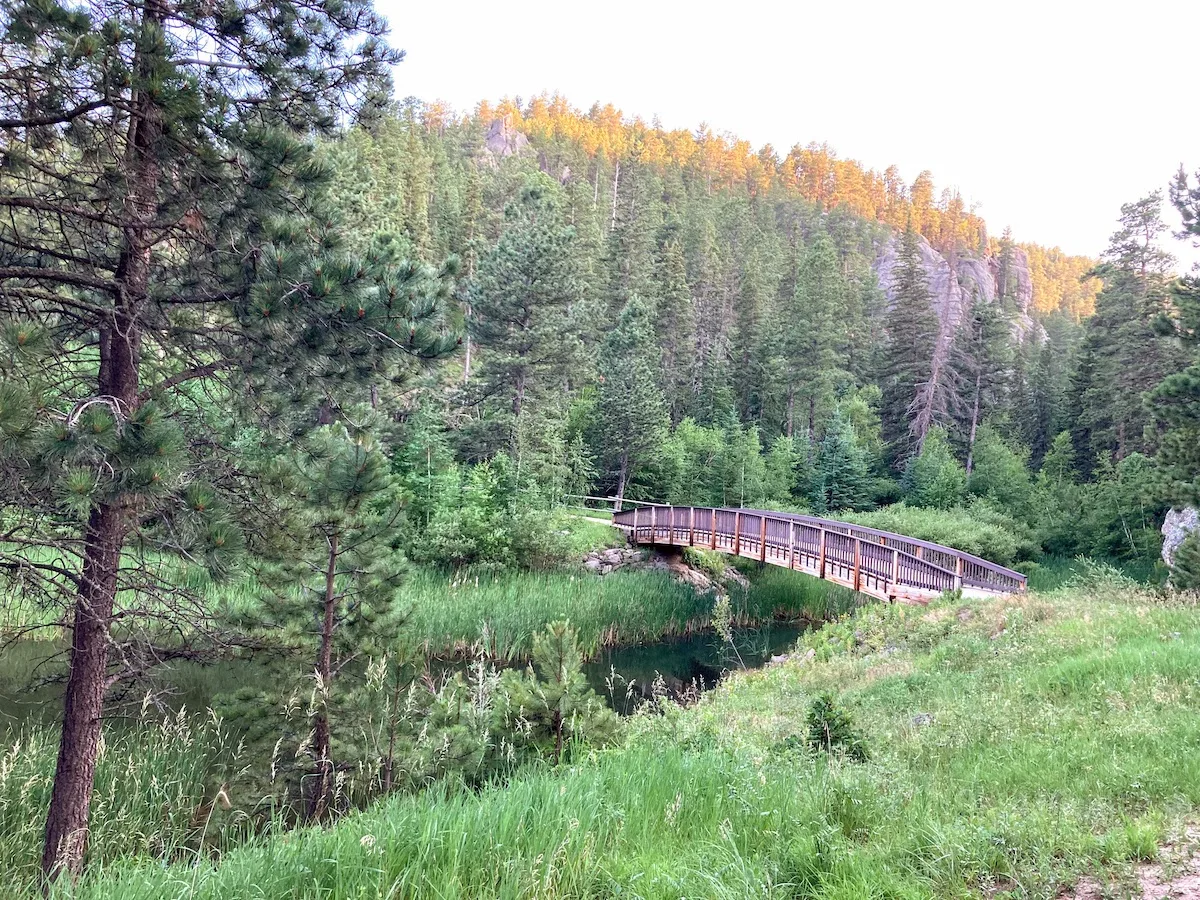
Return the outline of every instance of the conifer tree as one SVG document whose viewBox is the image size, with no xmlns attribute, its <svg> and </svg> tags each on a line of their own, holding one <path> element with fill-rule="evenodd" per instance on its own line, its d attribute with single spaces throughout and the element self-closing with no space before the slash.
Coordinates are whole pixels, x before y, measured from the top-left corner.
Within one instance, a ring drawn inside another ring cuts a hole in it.
<svg viewBox="0 0 1200 900">
<path fill-rule="evenodd" d="M 615 487 L 616 505 L 619 510 L 632 477 L 664 440 L 669 422 L 665 402 L 658 381 L 661 354 L 655 341 L 650 307 L 639 298 L 633 297 L 625 307 L 616 326 L 606 337 L 601 347 L 598 362 L 599 380 L 597 411 L 599 454 Z"/>
<path fill-rule="evenodd" d="M 350 658 L 383 654 L 401 622 L 395 596 L 406 566 L 398 549 L 404 504 L 399 479 L 391 474 L 391 464 L 373 433 L 378 424 L 368 408 L 348 410 L 341 423 L 315 427 L 296 452 L 271 460 L 262 476 L 275 479 L 278 495 L 286 498 L 276 512 L 276 562 L 260 572 L 260 580 L 274 588 L 274 594 L 264 598 L 266 625 L 273 632 L 272 639 L 301 652 L 313 653 L 313 698 L 310 705 L 311 739 L 305 743 L 313 762 L 312 778 L 305 793 L 310 818 L 322 819 L 330 812 L 334 794 L 336 718 L 342 699 L 338 676 Z"/>
<path fill-rule="evenodd" d="M 800 405 L 804 431 L 813 437 L 819 412 L 831 405 L 837 382 L 848 378 L 845 329 L 849 292 L 834 246 L 825 233 L 818 233 L 802 255 L 796 281 L 794 302 L 784 319 L 787 332 L 784 349 L 789 376 L 785 433 L 789 436 L 795 435 L 796 405 Z"/>
<path fill-rule="evenodd" d="M 487 455 L 505 445 L 512 447 L 525 406 L 565 387 L 582 353 L 579 320 L 584 293 L 581 273 L 573 250 L 574 230 L 563 223 L 556 185 L 543 176 L 532 176 L 521 190 L 519 199 L 506 209 L 506 227 L 496 244 L 479 259 L 478 272 L 471 291 L 471 330 L 481 359 L 476 387 L 481 397 L 491 405 L 481 455 Z"/>
<path fill-rule="evenodd" d="M 533 637 L 532 665 L 524 671 L 507 670 L 502 677 L 504 700 L 499 713 L 502 724 L 519 738 L 515 743 L 533 746 L 557 765 L 575 743 L 584 740 L 601 746 L 613 738 L 617 725 L 616 715 L 588 685 L 582 670 L 582 658 L 575 630 L 566 622 L 554 622 Z"/>
<path fill-rule="evenodd" d="M 662 352 L 662 368 L 661 383 L 665 395 L 672 424 L 677 425 L 693 407 L 693 376 L 692 363 L 695 344 L 695 326 L 691 292 L 687 281 L 686 264 L 682 242 L 672 229 L 661 246 L 656 261 L 656 279 L 659 294 L 655 324 L 657 339 Z"/>
<path fill-rule="evenodd" d="M 960 444 L 965 450 L 965 470 L 969 479 L 973 468 L 974 448 L 980 424 L 995 410 L 1001 409 L 1006 402 L 1014 356 L 1011 322 L 1007 298 L 1000 296 L 990 303 L 975 296 L 966 319 L 962 324 L 954 346 L 952 365 L 956 390 L 955 409 Z"/>
<path fill-rule="evenodd" d="M 886 319 L 886 341 L 881 369 L 883 396 L 881 412 L 884 438 L 888 446 L 889 460 L 894 467 L 901 468 L 912 455 L 920 452 L 927 430 L 933 423 L 930 416 L 920 417 L 918 408 L 934 390 L 936 379 L 933 364 L 938 332 L 938 319 L 933 309 L 919 250 L 917 235 L 911 224 L 903 236 L 895 278 L 895 297 Z"/>
<path fill-rule="evenodd" d="M 1095 314 L 1086 322 L 1078 367 L 1071 382 L 1069 415 L 1077 462 L 1085 475 L 1090 475 L 1098 457 L 1117 462 L 1132 453 L 1151 449 L 1144 440 L 1149 418 L 1142 396 L 1181 364 L 1180 353 L 1158 334 L 1157 324 L 1169 310 L 1171 257 L 1159 247 L 1159 238 L 1166 228 L 1161 219 L 1161 197 L 1157 193 L 1122 207 L 1119 228 L 1095 273 L 1105 281 L 1097 300 Z"/>
<path fill-rule="evenodd" d="M 258 398 L 330 410 L 348 398 L 338 384 L 393 376 L 396 357 L 435 357 L 453 348 L 438 333 L 444 284 L 419 265 L 392 269 L 381 258 L 355 258 L 342 251 L 336 220 L 328 212 L 326 168 L 307 140 L 356 110 L 367 122 L 386 91 L 388 67 L 400 57 L 383 42 L 384 23 L 363 0 L 322 7 L 295 3 L 198 6 L 165 1 L 122 0 L 78 9 L 57 3 L 17 3 L 0 11 L 0 51 L 11 64 L 0 69 L 0 124 L 5 173 L 0 190 L 0 318 L 13 346 L 38 345 L 37 380 L 27 378 L 32 357 L 20 350 L 4 370 L 6 435 L 4 517 L 18 538 L 0 551 L 6 564 L 45 575 L 37 582 L 48 596 L 68 602 L 71 645 L 59 754 L 46 825 L 43 866 L 47 878 L 79 873 L 86 852 L 89 810 L 105 692 L 112 681 L 183 647 L 161 644 L 202 630 L 208 613 L 178 585 L 178 566 L 148 564 L 152 552 L 203 560 L 216 570 L 227 569 L 241 539 L 237 518 L 254 513 L 232 449 L 231 409 Z M 114 603 L 120 591 L 151 604 L 123 610 L 120 634 L 113 632 Z M 63 547 L 44 568 L 36 549 Z M 127 640 L 142 641 L 138 652 L 121 650 Z M 182 632 L 172 626 L 172 612 L 188 624 Z M 26 405 L 13 422 L 11 403 Z"/>
<path fill-rule="evenodd" d="M 1200 505 L 1200 276 L 1193 273 L 1179 280 L 1173 291 L 1174 315 L 1165 322 L 1191 356 L 1191 366 L 1168 376 L 1148 395 L 1148 407 L 1163 434 L 1156 460 L 1156 478 L 1161 498 L 1173 505 Z M 1181 169 L 1171 187 L 1171 201 L 1181 215 L 1184 225 L 1182 237 L 1200 245 L 1200 186 L 1193 187 Z"/>
<path fill-rule="evenodd" d="M 870 473 L 867 455 L 859 444 L 852 425 L 839 407 L 825 426 L 824 434 L 818 446 L 812 482 L 811 498 L 814 510 L 819 513 L 867 508 L 870 500 Z"/>
</svg>

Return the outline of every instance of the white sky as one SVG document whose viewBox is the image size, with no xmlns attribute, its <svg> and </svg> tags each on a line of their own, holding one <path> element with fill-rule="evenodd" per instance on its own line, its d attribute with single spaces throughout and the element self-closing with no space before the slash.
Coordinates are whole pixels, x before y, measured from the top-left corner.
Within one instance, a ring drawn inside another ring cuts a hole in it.
<svg viewBox="0 0 1200 900">
<path fill-rule="evenodd" d="M 464 111 L 480 100 L 560 91 L 578 109 L 610 101 L 627 115 L 658 116 L 667 128 L 693 128 L 702 123 L 785 153 L 794 143 L 826 142 L 840 154 L 880 170 L 895 162 L 907 182 L 929 168 L 938 187 L 956 187 L 984 216 L 995 234 L 1010 224 L 1016 238 L 1097 256 L 1113 230 L 1119 206 L 1165 184 L 1180 164 L 1200 170 L 1200 75 L 1196 42 L 1200 27 L 1200 0 L 1091 0 L 1010 0 L 1006 3 L 932 0 L 777 2 L 715 4 L 617 0 L 596 4 L 528 0 L 447 0 L 419 3 L 375 0 L 393 26 L 392 42 L 408 53 L 395 75 L 397 95 L 443 100 Z M 1175 240 L 1171 251 L 1200 260 Z"/>
</svg>

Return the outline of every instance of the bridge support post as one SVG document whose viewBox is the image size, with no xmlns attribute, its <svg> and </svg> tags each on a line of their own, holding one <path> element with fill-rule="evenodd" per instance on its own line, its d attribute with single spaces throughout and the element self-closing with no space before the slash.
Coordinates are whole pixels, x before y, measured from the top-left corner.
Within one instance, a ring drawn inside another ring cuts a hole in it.
<svg viewBox="0 0 1200 900">
<path fill-rule="evenodd" d="M 741 518 L 741 513 L 740 512 L 735 512 L 734 532 L 733 539 L 733 555 L 740 555 Z"/>
<path fill-rule="evenodd" d="M 651 505 L 650 543 L 653 544 L 656 542 L 657 516 L 657 507 Z"/>
<path fill-rule="evenodd" d="M 667 515 L 667 544 L 674 544 L 675 540 L 674 539 L 675 528 L 673 507 L 669 505 L 666 507 Z"/>
<path fill-rule="evenodd" d="M 634 506 L 632 513 L 631 540 L 635 545 L 638 541 L 637 535 L 638 529 L 638 507 Z"/>
<path fill-rule="evenodd" d="M 767 548 L 766 541 L 767 515 L 760 515 L 760 562 L 765 563 L 766 561 Z"/>
<path fill-rule="evenodd" d="M 861 550 L 860 539 L 854 538 L 854 545 L 853 568 L 853 583 L 855 592 L 860 590 L 860 570 Z"/>
<path fill-rule="evenodd" d="M 964 562 L 962 556 L 957 556 L 956 561 L 955 590 L 961 590 L 963 583 L 963 576 Z"/>
<path fill-rule="evenodd" d="M 826 576 L 826 531 L 822 528 L 819 532 L 818 561 L 819 577 L 824 580 Z"/>
<path fill-rule="evenodd" d="M 795 540 L 795 524 L 794 520 L 789 520 L 788 549 L 788 565 L 790 569 L 795 569 L 795 557 L 796 553 Z"/>
<path fill-rule="evenodd" d="M 695 540 L 695 507 L 689 507 L 689 535 L 688 542 L 689 546 L 694 546 Z"/>
<path fill-rule="evenodd" d="M 899 554 L 898 550 L 892 549 L 892 558 L 890 586 L 888 592 L 889 598 L 894 598 L 898 593 L 899 563 Z"/>
<path fill-rule="evenodd" d="M 717 547 L 717 511 L 714 507 L 711 512 L 711 525 L 710 529 L 711 549 L 716 551 Z"/>
</svg>

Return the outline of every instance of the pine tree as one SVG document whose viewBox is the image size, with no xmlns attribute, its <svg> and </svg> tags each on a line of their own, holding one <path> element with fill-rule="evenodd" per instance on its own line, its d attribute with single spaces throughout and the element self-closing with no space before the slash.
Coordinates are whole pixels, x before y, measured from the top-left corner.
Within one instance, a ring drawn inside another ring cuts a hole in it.
<svg viewBox="0 0 1200 900">
<path fill-rule="evenodd" d="M 868 457 L 858 442 L 852 425 L 841 409 L 837 409 L 824 427 L 824 435 L 819 443 L 812 481 L 811 498 L 814 510 L 819 513 L 867 508 L 870 500 L 870 475 Z"/>
<path fill-rule="evenodd" d="M 788 386 L 786 435 L 795 435 L 796 404 L 800 405 L 804 430 L 810 437 L 814 435 L 818 415 L 831 405 L 838 380 L 848 380 L 845 329 L 849 289 L 833 244 L 825 234 L 818 233 L 802 255 L 796 281 L 794 302 L 784 317 L 786 332 L 784 350 L 789 377 Z"/>
<path fill-rule="evenodd" d="M 1157 244 L 1166 227 L 1161 220 L 1161 196 L 1153 195 L 1122 207 L 1119 230 L 1113 235 L 1101 265 L 1094 272 L 1105 281 L 1097 300 L 1095 314 L 1086 322 L 1079 362 L 1070 387 L 1070 423 L 1077 460 L 1084 474 L 1089 476 L 1098 457 L 1117 462 L 1130 454 L 1152 449 L 1144 440 L 1149 418 L 1142 396 L 1180 365 L 1179 352 L 1159 335 L 1156 325 L 1168 310 L 1170 298 L 1168 273 L 1172 260 Z"/>
<path fill-rule="evenodd" d="M 582 355 L 579 321 L 584 288 L 573 248 L 574 230 L 563 223 L 555 185 L 543 176 L 534 176 L 523 187 L 520 198 L 506 209 L 506 228 L 493 248 L 481 257 L 471 295 L 471 328 L 481 360 L 476 387 L 481 397 L 493 404 L 481 455 L 488 455 L 505 445 L 512 447 L 525 406 L 564 389 Z"/>
<path fill-rule="evenodd" d="M 557 765 L 576 742 L 588 742 L 602 746 L 614 737 L 617 725 L 616 715 L 589 686 L 582 672 L 582 658 L 575 630 L 566 622 L 554 622 L 533 637 L 532 665 L 524 671 L 507 670 L 502 677 L 503 705 L 499 712 L 503 725 L 520 738 L 513 742 L 533 746 Z"/>
<path fill-rule="evenodd" d="M 1007 307 L 1007 298 L 997 297 L 994 302 L 987 302 L 976 296 L 973 300 L 966 321 L 960 326 L 951 361 L 956 389 L 955 409 L 959 442 L 965 450 L 965 468 L 967 476 L 971 476 L 975 443 L 980 425 L 993 411 L 1002 409 L 1006 402 L 1014 358 L 1011 321 Z"/>
<path fill-rule="evenodd" d="M 695 347 L 695 324 L 691 293 L 687 279 L 685 259 L 682 242 L 671 230 L 658 252 L 656 274 L 659 295 L 655 325 L 658 343 L 662 350 L 662 370 L 661 383 L 665 395 L 672 424 L 677 425 L 693 407 L 692 355 Z"/>
<path fill-rule="evenodd" d="M 338 677 L 348 659 L 360 655 L 383 655 L 401 623 L 395 595 L 405 569 L 403 556 L 397 549 L 402 523 L 403 501 L 399 479 L 391 474 L 391 464 L 372 431 L 378 426 L 368 408 L 348 411 L 347 419 L 359 423 L 351 428 L 341 423 L 316 427 L 294 453 L 271 460 L 263 476 L 276 479 L 277 494 L 288 498 L 277 512 L 276 562 L 260 572 L 260 581 L 274 588 L 273 596 L 264 597 L 264 618 L 273 638 L 296 651 L 313 653 L 313 699 L 310 705 L 311 741 L 307 743 L 314 770 L 306 788 L 309 816 L 321 820 L 331 811 L 334 791 L 336 719 L 342 700 Z"/>
<path fill-rule="evenodd" d="M 934 390 L 936 379 L 933 364 L 938 332 L 938 319 L 933 309 L 920 255 L 917 235 L 911 225 L 903 236 L 895 278 L 895 298 L 886 320 L 887 338 L 882 360 L 883 396 L 881 414 L 884 438 L 888 446 L 889 459 L 893 467 L 901 469 L 912 455 L 920 452 L 928 428 L 932 425 L 928 397 Z M 924 406 L 925 418 L 918 417 L 918 406 Z"/>
<path fill-rule="evenodd" d="M 1179 280 L 1173 292 L 1174 314 L 1168 323 L 1184 347 L 1191 352 L 1193 362 L 1188 368 L 1166 377 L 1148 396 L 1148 406 L 1162 435 L 1158 454 L 1155 461 L 1158 492 L 1165 501 L 1175 506 L 1200 505 L 1200 278 L 1193 274 Z M 1185 173 L 1181 170 L 1171 187 L 1171 200 L 1183 218 L 1185 236 L 1200 244 L 1200 186 L 1192 187 Z"/>
<path fill-rule="evenodd" d="M 1188 591 L 1195 591 L 1200 590 L 1200 532 L 1192 531 L 1175 550 L 1174 563 L 1171 570 L 1171 583 L 1178 589 Z"/>
<path fill-rule="evenodd" d="M 18 492 L 5 495 L 5 522 L 22 522 L 28 547 L 68 546 L 71 563 L 42 569 L 46 591 L 73 594 L 72 636 L 59 756 L 47 821 L 43 867 L 48 878 L 79 871 L 84 857 L 103 700 L 111 677 L 114 600 L 133 576 L 124 553 L 129 541 L 216 560 L 236 541 L 223 494 L 245 484 L 231 468 L 229 408 L 264 391 L 331 410 L 340 403 L 338 381 L 392 377 L 395 356 L 437 356 L 452 348 L 437 334 L 442 287 L 420 266 L 398 274 L 341 252 L 337 225 L 325 207 L 326 166 L 298 136 L 326 132 L 348 113 L 370 121 L 398 55 L 381 40 L 385 24 L 363 0 L 320 6 L 291 3 L 209 5 L 120 0 L 85 10 L 53 2 L 10 4 L 0 14 L 4 58 L 21 62 L 0 72 L 0 127 L 5 133 L 5 176 L 0 186 L 0 316 L 11 333 L 34 330 L 47 335 L 45 392 L 15 436 L 20 448 L 1 463 Z M 137 571 L 138 597 L 180 597 L 178 586 L 157 592 L 150 566 Z M 120 638 L 164 620 L 158 607 L 151 618 L 125 612 Z M 204 622 L 198 607 L 186 610 L 190 630 Z M 30 390 L 5 376 L 8 396 Z M 193 387 L 203 379 L 213 403 Z"/>
<path fill-rule="evenodd" d="M 616 503 L 619 509 L 631 480 L 664 439 L 669 422 L 664 398 L 658 384 L 660 353 L 655 341 L 650 307 L 634 296 L 625 307 L 616 326 L 606 337 L 601 347 L 598 363 L 600 383 L 598 392 L 597 417 L 599 452 L 608 476 L 614 479 Z"/>
</svg>

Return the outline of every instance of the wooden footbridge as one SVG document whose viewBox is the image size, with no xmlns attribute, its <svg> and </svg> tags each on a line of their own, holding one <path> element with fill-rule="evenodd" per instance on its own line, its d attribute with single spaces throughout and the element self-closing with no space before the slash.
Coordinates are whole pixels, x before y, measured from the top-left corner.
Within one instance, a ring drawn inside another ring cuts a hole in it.
<svg viewBox="0 0 1200 900">
<path fill-rule="evenodd" d="M 813 516 L 744 509 L 687 507 L 650 505 L 613 513 L 613 524 L 624 531 L 633 543 L 700 547 L 758 560 L 815 576 L 880 599 L 924 603 L 946 592 L 961 589 L 965 596 L 984 596 L 1023 592 L 1026 588 L 1026 575 L 952 548 L 889 532 Z"/>
</svg>

